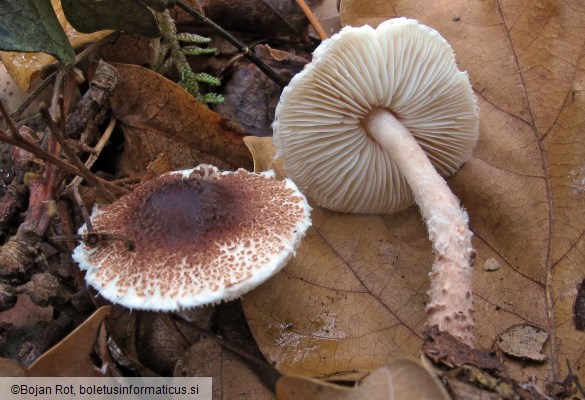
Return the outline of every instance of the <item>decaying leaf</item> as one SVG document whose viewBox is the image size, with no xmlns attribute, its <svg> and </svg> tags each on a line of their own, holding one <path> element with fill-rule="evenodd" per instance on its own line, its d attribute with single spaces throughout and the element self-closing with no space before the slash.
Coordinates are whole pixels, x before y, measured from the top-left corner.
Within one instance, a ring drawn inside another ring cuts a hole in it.
<svg viewBox="0 0 585 400">
<path fill-rule="evenodd" d="M 281 88 L 254 65 L 246 62 L 236 64 L 232 77 L 225 85 L 224 91 L 225 101 L 214 106 L 214 110 L 226 117 L 239 122 L 243 129 L 248 133 L 255 136 L 272 136 L 271 124 L 274 119 L 274 112 L 280 96 Z M 255 54 L 272 68 L 285 80 L 289 80 L 304 67 L 307 60 L 293 54 L 273 49 L 266 45 L 260 45 L 255 48 Z M 254 92 L 254 96 L 249 95 Z"/>
<path fill-rule="evenodd" d="M 549 346 L 545 347 L 546 362 L 525 364 L 506 357 L 505 364 L 515 379 L 525 381 L 534 375 L 538 382 L 559 380 L 566 375 L 565 359 L 584 382 L 583 354 L 585 346 L 582 334 L 572 324 L 575 288 L 582 281 L 585 262 L 585 184 L 585 96 L 584 31 L 575 28 L 585 19 L 585 7 L 565 3 L 520 1 L 516 2 L 442 0 L 433 2 L 412 1 L 346 0 L 342 5 L 343 23 L 356 25 L 397 16 L 412 17 L 438 30 L 454 49 L 459 67 L 468 72 L 480 106 L 480 138 L 472 158 L 448 183 L 470 215 L 478 267 L 493 257 L 501 266 L 496 272 L 475 268 L 474 285 L 478 347 L 491 347 L 498 334 L 514 324 L 538 325 L 551 334 Z M 281 371 L 312 376 L 344 375 L 358 376 L 399 355 L 417 353 L 424 324 L 427 281 L 432 259 L 426 233 L 416 209 L 385 217 L 340 215 L 317 209 L 313 215 L 314 225 L 293 262 L 271 281 L 246 298 L 244 303 L 251 327 L 264 353 Z"/>
<path fill-rule="evenodd" d="M 311 216 L 313 223 L 294 258 L 283 271 L 261 286 L 243 297 L 242 304 L 250 327 L 263 353 L 283 374 L 309 376 L 332 379 L 358 379 L 395 358 L 418 354 L 423 336 L 425 316 L 424 309 L 426 277 L 432 261 L 430 246 L 422 221 L 413 222 L 415 209 L 389 217 L 342 214 L 315 207 Z M 254 156 L 255 167 L 261 170 L 276 168 L 278 176 L 286 176 L 279 163 L 271 163 L 275 153 L 270 138 L 249 138 L 245 140 Z M 426 262 L 419 261 L 426 256 Z"/>
<path fill-rule="evenodd" d="M 245 168 L 251 166 L 251 158 L 243 142 L 244 134 L 236 124 L 222 117 L 201 104 L 177 84 L 148 69 L 134 65 L 114 64 L 120 75 L 121 83 L 110 100 L 114 115 L 122 122 L 125 138 L 124 150 L 121 163 L 122 171 L 129 175 L 142 174 L 146 169 L 147 165 L 163 153 L 171 160 L 174 169 L 189 168 L 201 163 L 209 163 L 225 169 Z"/>
<path fill-rule="evenodd" d="M 243 361 L 235 354 L 210 338 L 204 337 L 192 345 L 179 361 L 173 376 L 185 377 L 194 376 L 209 376 L 213 378 L 213 399 L 247 399 L 270 400 L 275 399 L 273 392 L 262 382 L 257 374 Z"/>
<path fill-rule="evenodd" d="M 506 354 L 528 360 L 539 361 L 543 361 L 547 358 L 543 351 L 543 347 L 549 336 L 547 332 L 540 328 L 529 324 L 521 324 L 512 326 L 499 335 L 497 342 L 498 347 Z"/>
<path fill-rule="evenodd" d="M 574 313 L 573 320 L 574 318 L 575 329 L 582 331 L 585 330 L 585 278 L 579 286 L 575 300 L 574 307 Z"/>
<path fill-rule="evenodd" d="M 261 34 L 270 34 L 272 38 L 276 36 L 294 33 L 303 33 L 308 24 L 304 15 L 294 2 L 283 0 L 250 0 L 246 1 L 232 0 L 188 0 L 187 3 L 196 9 L 200 9 L 209 18 L 220 25 L 225 29 L 239 31 L 252 32 L 256 35 Z M 180 10 L 176 17 L 177 23 L 181 24 L 193 21 L 193 17 L 186 15 Z"/>
<path fill-rule="evenodd" d="M 97 310 L 83 323 L 79 326 L 59 343 L 39 357 L 29 368 L 29 373 L 33 376 L 75 376 L 98 377 L 108 376 L 109 371 L 106 365 L 96 366 L 92 360 L 92 355 L 101 324 L 104 319 L 111 309 L 108 305 Z"/>
<path fill-rule="evenodd" d="M 279 400 L 300 400 L 304 399 L 319 400 L 357 400 L 361 399 L 380 400 L 407 400 L 414 399 L 445 400 L 450 398 L 445 390 L 434 374 L 425 368 L 420 362 L 413 359 L 399 359 L 385 366 L 377 369 L 367 376 L 357 388 L 352 389 L 320 381 L 304 378 L 286 376 L 280 379 L 277 385 L 277 396 Z"/>
<path fill-rule="evenodd" d="M 37 76 L 44 67 L 54 63 L 55 59 L 50 55 L 42 53 L 0 52 L 0 58 L 21 90 L 27 92 L 29 89 L 31 81 Z M 62 9 L 60 0 L 51 0 L 54 9 L 60 24 L 63 28 L 70 43 L 75 48 L 87 43 L 94 42 L 108 35 L 112 31 L 101 31 L 89 34 L 83 34 L 78 32 L 74 29 L 67 22 Z"/>
<path fill-rule="evenodd" d="M 503 372 L 505 368 L 496 351 L 491 351 L 471 348 L 456 338 L 446 333 L 440 332 L 435 326 L 428 329 L 424 344 L 422 349 L 424 354 L 437 365 L 441 366 L 445 366 L 451 369 L 458 368 L 467 365 L 473 366 L 483 370 Z"/>
</svg>

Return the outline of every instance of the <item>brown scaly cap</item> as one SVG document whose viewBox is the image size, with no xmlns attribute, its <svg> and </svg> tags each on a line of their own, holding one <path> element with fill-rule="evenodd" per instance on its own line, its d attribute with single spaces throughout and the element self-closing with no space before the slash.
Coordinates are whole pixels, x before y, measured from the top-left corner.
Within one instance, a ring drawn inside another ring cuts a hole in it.
<svg viewBox="0 0 585 400">
<path fill-rule="evenodd" d="M 81 243 L 74 251 L 73 257 L 86 272 L 86 280 L 110 301 L 132 308 L 156 310 L 173 310 L 183 307 L 192 307 L 236 298 L 260 284 L 281 269 L 292 256 L 310 224 L 310 209 L 305 198 L 290 180 L 277 181 L 272 173 L 254 174 L 241 169 L 235 172 L 223 172 L 212 166 L 203 165 L 193 169 L 169 173 L 148 182 L 112 204 L 94 209 L 91 218 L 95 231 L 122 235 L 135 242 L 135 249 L 129 250 L 120 240 L 102 241 L 94 248 Z M 86 233 L 85 225 L 80 228 L 80 234 Z"/>
</svg>

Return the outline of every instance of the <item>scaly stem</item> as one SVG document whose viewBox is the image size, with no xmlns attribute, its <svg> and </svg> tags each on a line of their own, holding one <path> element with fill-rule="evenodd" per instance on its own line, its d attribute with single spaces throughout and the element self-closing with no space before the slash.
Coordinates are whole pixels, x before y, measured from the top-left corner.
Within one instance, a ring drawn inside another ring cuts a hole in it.
<svg viewBox="0 0 585 400">
<path fill-rule="evenodd" d="M 439 330 L 457 337 L 470 346 L 475 345 L 472 299 L 472 259 L 474 252 L 471 243 L 472 234 L 468 227 L 468 215 L 461 207 L 459 201 L 450 190 L 446 182 L 437 172 L 422 149 L 408 130 L 387 110 L 379 108 L 371 111 L 363 122 L 366 132 L 385 149 L 396 164 L 408 183 L 427 226 L 435 257 L 432 271 L 430 275 L 431 282 L 429 292 L 430 302 L 427 308 L 429 326 L 437 325 Z"/>
</svg>

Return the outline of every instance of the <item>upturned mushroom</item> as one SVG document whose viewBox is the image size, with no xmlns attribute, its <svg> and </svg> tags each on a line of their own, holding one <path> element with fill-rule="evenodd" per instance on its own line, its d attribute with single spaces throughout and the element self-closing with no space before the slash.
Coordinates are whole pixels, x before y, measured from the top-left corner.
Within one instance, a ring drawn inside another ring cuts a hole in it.
<svg viewBox="0 0 585 400">
<path fill-rule="evenodd" d="M 318 205 L 340 212 L 373 213 L 390 213 L 403 209 L 416 202 L 426 223 L 435 256 L 431 277 L 430 302 L 427 308 L 429 326 L 434 326 L 459 338 L 470 345 L 474 344 L 472 296 L 472 260 L 474 255 L 467 215 L 442 176 L 452 175 L 470 157 L 479 133 L 478 106 L 467 75 L 457 68 L 452 48 L 436 31 L 413 20 L 398 18 L 381 23 L 376 30 L 371 27 L 347 27 L 315 49 L 313 60 L 302 72 L 295 76 L 284 90 L 276 110 L 276 117 L 273 127 L 277 157 L 282 158 L 289 177 Z"/>
<path fill-rule="evenodd" d="M 256 174 L 241 169 L 235 172 L 223 172 L 210 165 L 202 165 L 193 169 L 171 172 L 149 181 L 111 204 L 94 208 L 91 218 L 93 229 L 133 241 L 134 246 L 129 246 L 122 240 L 101 240 L 95 245 L 83 243 L 74 249 L 73 258 L 86 273 L 86 281 L 97 289 L 101 295 L 112 302 L 131 308 L 169 311 L 225 301 L 239 297 L 263 282 L 280 270 L 293 255 L 310 224 L 310 209 L 304 196 L 290 180 L 278 181 L 271 172 Z M 80 235 L 88 233 L 85 225 L 78 230 Z"/>
</svg>

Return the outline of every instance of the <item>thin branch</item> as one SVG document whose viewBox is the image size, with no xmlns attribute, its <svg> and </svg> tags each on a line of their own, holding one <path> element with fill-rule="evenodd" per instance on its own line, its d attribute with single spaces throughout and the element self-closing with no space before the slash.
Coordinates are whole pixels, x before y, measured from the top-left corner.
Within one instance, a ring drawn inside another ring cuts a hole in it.
<svg viewBox="0 0 585 400">
<path fill-rule="evenodd" d="M 80 176 L 84 176 L 83 172 L 73 165 L 63 159 L 56 157 L 42 149 L 40 146 L 35 143 L 27 141 L 20 136 L 13 121 L 7 113 L 1 102 L 0 103 L 0 112 L 7 123 L 11 132 L 11 134 L 0 128 L 0 141 L 7 143 L 25 150 L 42 160 L 58 167 L 70 173 Z M 124 194 L 128 192 L 126 190 L 98 177 L 95 177 L 104 185 L 117 194 Z"/>
<path fill-rule="evenodd" d="M 322 26 L 317 18 L 314 14 L 311 9 L 304 0 L 296 0 L 297 5 L 299 6 L 315 30 L 321 40 L 325 40 L 329 37 Z"/>
<path fill-rule="evenodd" d="M 96 145 L 92 148 L 89 156 L 85 163 L 85 168 L 90 169 L 98 158 L 101 152 L 107 143 L 113 131 L 117 121 L 113 116 L 101 137 Z M 71 190 L 77 187 L 81 184 L 82 180 L 82 176 L 76 176 L 66 188 L 67 191 Z"/>
<path fill-rule="evenodd" d="M 279 74 L 266 64 L 251 51 L 249 47 L 242 43 L 236 38 L 217 24 L 205 16 L 201 14 L 194 9 L 179 0 L 175 4 L 189 14 L 197 18 L 204 23 L 212 28 L 225 39 L 238 49 L 241 53 L 253 63 L 272 80 L 281 87 L 287 86 L 287 83 Z"/>
<path fill-rule="evenodd" d="M 94 230 L 89 213 L 79 193 L 78 188 L 77 186 L 73 188 L 72 192 L 73 198 L 75 202 L 81 211 L 82 216 L 87 228 L 88 233 L 89 232 L 94 232 Z"/>
<path fill-rule="evenodd" d="M 98 189 L 109 201 L 114 201 L 116 197 L 112 193 L 111 191 L 107 189 L 76 155 L 66 142 L 60 129 L 59 129 L 49 113 L 46 107 L 41 106 L 40 111 L 51 133 L 60 145 L 67 159 L 80 170 L 83 174 L 82 176 L 92 185 Z"/>
</svg>

